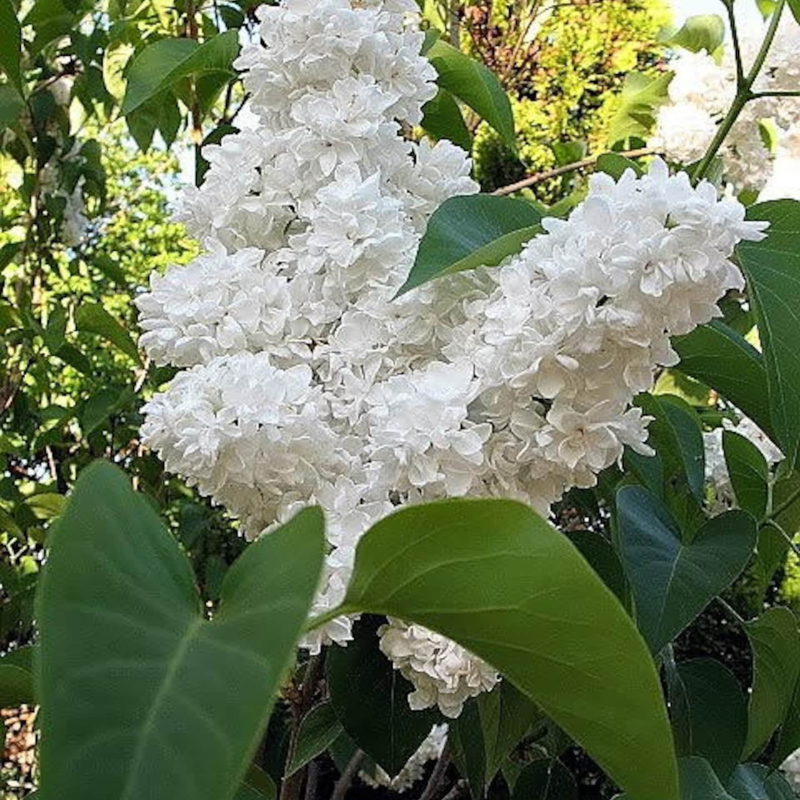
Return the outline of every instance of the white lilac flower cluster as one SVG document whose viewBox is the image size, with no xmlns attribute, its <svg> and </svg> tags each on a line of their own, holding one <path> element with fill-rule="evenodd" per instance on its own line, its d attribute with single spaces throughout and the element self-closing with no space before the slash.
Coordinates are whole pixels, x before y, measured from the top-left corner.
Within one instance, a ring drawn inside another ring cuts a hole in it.
<svg viewBox="0 0 800 800">
<path fill-rule="evenodd" d="M 619 460 L 626 445 L 646 453 L 647 419 L 630 406 L 633 395 L 652 386 L 655 367 L 677 362 L 668 340 L 718 315 L 717 302 L 727 290 L 744 286 L 729 257 L 739 240 L 761 238 L 762 223 L 745 222 L 741 204 L 719 198 L 709 183 L 693 188 L 685 175 L 672 176 L 659 160 L 644 178 L 595 176 L 587 199 L 567 221 L 545 220 L 545 232 L 501 267 L 442 279 L 394 299 L 410 270 L 429 216 L 447 197 L 477 192 L 466 153 L 449 143 L 411 142 L 402 137 L 400 122 L 418 124 L 423 104 L 435 94 L 435 72 L 419 53 L 423 38 L 415 23 L 413 0 L 285 0 L 280 6 L 260 8 L 262 43 L 246 48 L 239 61 L 259 124 L 204 150 L 212 167 L 200 189 L 188 189 L 181 216 L 190 231 L 205 243 L 206 255 L 151 279 L 150 291 L 139 298 L 143 345 L 155 362 L 186 368 L 146 406 L 142 438 L 174 471 L 238 517 L 248 537 L 287 519 L 300 507 L 315 502 L 325 509 L 330 552 L 312 614 L 324 613 L 340 604 L 350 576 L 357 542 L 370 525 L 400 505 L 451 496 L 512 496 L 545 511 L 569 486 L 593 486 L 598 472 Z M 496 682 L 494 670 L 444 638 L 393 619 L 382 632 L 382 648 L 414 685 L 414 704 L 435 704 L 455 716 L 463 700 Z M 304 640 L 311 650 L 351 639 L 351 621 L 341 617 Z"/>
<path fill-rule="evenodd" d="M 447 724 L 433 725 L 429 734 L 419 747 L 412 755 L 396 776 L 391 776 L 378 765 L 373 775 L 363 770 L 359 774 L 361 781 L 374 788 L 385 787 L 402 794 L 415 785 L 424 775 L 426 766 L 429 762 L 440 758 L 447 742 L 448 728 Z"/>
<path fill-rule="evenodd" d="M 706 480 L 713 490 L 712 512 L 720 513 L 735 506 L 736 500 L 729 474 L 723 448 L 723 432 L 728 430 L 741 435 L 757 447 L 771 467 L 783 459 L 783 455 L 762 430 L 749 418 L 742 415 L 737 423 L 727 418 L 723 420 L 723 426 L 703 434 L 706 464 L 705 468 Z"/>
<path fill-rule="evenodd" d="M 437 705 L 445 717 L 456 718 L 460 715 L 464 702 L 470 698 L 493 688 L 499 680 L 499 674 L 485 663 L 469 655 L 464 649 L 454 642 L 419 625 L 406 623 L 390 617 L 388 623 L 379 629 L 381 650 L 414 686 L 415 690 L 408 697 L 410 707 L 415 711 Z"/>
<path fill-rule="evenodd" d="M 650 144 L 663 151 L 670 160 L 687 164 L 701 159 L 717 131 L 717 127 L 733 102 L 736 92 L 736 64 L 732 46 L 727 46 L 720 62 L 705 51 L 695 53 L 684 51 L 670 64 L 675 75 L 669 87 L 669 102 L 658 110 L 656 130 Z M 800 138 L 797 134 L 800 123 L 800 100 L 793 98 L 762 97 L 746 105 L 720 151 L 726 176 L 736 190 L 747 189 L 760 190 L 770 179 L 776 153 L 765 140 L 762 123 L 773 126 L 782 152 L 791 147 L 795 156 L 800 156 Z M 800 30 L 790 14 L 781 23 L 764 67 L 754 87 L 757 92 L 796 90 L 800 69 Z M 755 28 L 742 39 L 742 50 L 745 69 L 753 64 L 765 32 Z"/>
</svg>

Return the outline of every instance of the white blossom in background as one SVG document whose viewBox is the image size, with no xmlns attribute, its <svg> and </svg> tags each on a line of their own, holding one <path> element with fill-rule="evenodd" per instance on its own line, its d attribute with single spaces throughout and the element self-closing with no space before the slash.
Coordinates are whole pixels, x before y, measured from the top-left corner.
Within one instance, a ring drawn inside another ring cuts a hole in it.
<svg viewBox="0 0 800 800">
<path fill-rule="evenodd" d="M 373 775 L 365 771 L 359 772 L 359 776 L 363 782 L 374 788 L 385 787 L 402 794 L 413 786 L 424 776 L 426 766 L 430 761 L 437 760 L 441 757 L 447 740 L 448 728 L 447 724 L 433 725 L 430 733 L 396 776 L 390 776 L 378 765 Z"/>
<path fill-rule="evenodd" d="M 786 778 L 792 787 L 796 792 L 800 792 L 800 750 L 797 750 L 784 761 L 780 768 Z"/>
<path fill-rule="evenodd" d="M 719 124 L 729 109 L 736 93 L 736 68 L 733 47 L 728 43 L 720 63 L 705 51 L 697 53 L 681 51 L 670 65 L 674 77 L 669 88 L 669 102 L 660 108 L 657 118 L 657 126 L 650 145 L 663 151 L 669 160 L 684 163 L 692 163 L 702 158 L 715 135 Z M 765 121 L 776 124 L 780 146 L 790 134 L 790 129 L 800 121 L 800 101 L 796 98 L 768 97 L 748 102 L 720 150 L 726 177 L 738 192 L 743 189 L 761 190 L 778 168 L 775 163 L 776 153 L 765 143 L 760 124 Z M 800 75 L 800 29 L 790 14 L 782 20 L 764 68 L 753 88 L 758 92 L 796 89 Z M 752 65 L 764 36 L 764 30 L 750 26 L 741 41 L 745 69 Z"/>
<path fill-rule="evenodd" d="M 706 465 L 705 470 L 706 482 L 713 487 L 713 510 L 718 514 L 735 506 L 736 501 L 725 458 L 723 446 L 723 433 L 727 430 L 739 434 L 756 446 L 762 454 L 770 467 L 783 460 L 783 455 L 756 423 L 743 414 L 737 423 L 727 418 L 723 420 L 723 426 L 703 434 Z"/>
<path fill-rule="evenodd" d="M 262 44 L 246 47 L 239 61 L 259 125 L 203 150 L 211 165 L 203 186 L 187 188 L 181 217 L 207 251 L 192 263 L 152 277 L 150 291 L 139 298 L 143 345 L 155 362 L 186 368 L 144 408 L 143 440 L 174 471 L 240 519 L 246 536 L 257 536 L 311 502 L 325 509 L 329 552 L 312 615 L 335 609 L 345 593 L 358 540 L 371 525 L 400 505 L 459 495 L 517 497 L 543 512 L 571 486 L 593 486 L 598 473 L 621 458 L 625 445 L 647 453 L 647 421 L 630 401 L 652 385 L 656 368 L 677 363 L 668 339 L 718 316 L 717 300 L 744 281 L 729 257 L 738 241 L 761 239 L 764 223 L 745 222 L 743 207 L 705 183 L 694 189 L 685 174 L 670 176 L 664 163 L 656 160 L 648 176 L 593 177 L 588 198 L 567 220 L 544 220 L 545 232 L 502 266 L 441 279 L 398 298 L 430 215 L 447 197 L 477 192 L 466 153 L 449 143 L 410 142 L 402 137 L 398 119 L 415 124 L 435 91 L 435 72 L 423 57 L 413 0 L 285 0 L 280 6 L 260 8 Z M 493 687 L 498 675 L 487 665 L 440 635 L 393 619 L 381 632 L 380 647 L 414 686 L 410 703 L 456 716 L 466 698 Z M 312 650 L 351 639 L 351 620 L 341 617 L 308 636 L 302 644 Z"/>
<path fill-rule="evenodd" d="M 406 623 L 390 617 L 388 623 L 379 629 L 381 650 L 414 686 L 416 690 L 407 697 L 412 710 L 421 710 L 437 705 L 445 717 L 458 718 L 467 699 L 490 690 L 501 680 L 499 674 L 485 663 L 454 642 L 419 625 Z"/>
</svg>

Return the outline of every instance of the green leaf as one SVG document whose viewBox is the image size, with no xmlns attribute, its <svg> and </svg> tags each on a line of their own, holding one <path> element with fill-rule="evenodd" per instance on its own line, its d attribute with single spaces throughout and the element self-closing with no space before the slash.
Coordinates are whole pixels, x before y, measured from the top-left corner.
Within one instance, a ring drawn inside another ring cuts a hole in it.
<svg viewBox="0 0 800 800">
<path fill-rule="evenodd" d="M 192 40 L 182 38 L 164 39 L 149 45 L 138 55 L 129 70 L 127 88 L 121 111 L 127 115 L 180 80 L 187 77 L 218 72 L 233 74 L 232 65 L 239 51 L 238 31 L 231 30 L 212 38 L 201 45 Z"/>
<path fill-rule="evenodd" d="M 570 771 L 558 760 L 539 759 L 524 768 L 516 782 L 511 796 L 512 800 L 578 800 L 578 789 L 575 779 Z"/>
<path fill-rule="evenodd" d="M 426 232 L 420 243 L 415 262 L 406 281 L 399 291 L 399 295 L 438 277 L 482 266 L 497 266 L 508 256 L 520 251 L 524 243 L 541 231 L 539 224 L 543 215 L 532 205 L 522 200 L 481 194 L 449 198 L 430 217 Z"/>
<path fill-rule="evenodd" d="M 344 729 L 354 742 L 391 776 L 395 777 L 429 733 L 433 724 L 439 721 L 438 715 L 428 711 L 411 711 L 408 702 L 408 695 L 414 688 L 392 666 L 391 662 L 379 651 L 377 629 L 380 620 L 371 618 L 359 621 L 355 627 L 355 640 L 345 648 L 331 648 L 327 660 L 327 676 L 331 702 Z"/>
<path fill-rule="evenodd" d="M 478 696 L 476 703 L 479 715 L 484 749 L 485 783 L 488 786 L 503 762 L 528 731 L 539 714 L 535 705 L 509 681 L 503 681 L 491 691 Z"/>
<path fill-rule="evenodd" d="M 735 796 L 736 800 L 796 800 L 797 795 L 780 772 L 776 772 L 761 764 L 754 763 L 738 765 L 726 788 Z"/>
<path fill-rule="evenodd" d="M 795 687 L 800 677 L 800 634 L 794 614 L 786 608 L 774 607 L 768 609 L 757 619 L 746 623 L 745 628 L 753 654 L 754 681 L 749 706 L 749 720 L 747 740 L 741 755 L 747 756 L 757 755 L 768 742 L 773 733 L 784 721 L 790 708 Z"/>
<path fill-rule="evenodd" d="M 743 800 L 738 797 L 731 797 L 720 782 L 709 763 L 700 757 L 686 757 L 679 760 L 680 770 L 681 800 Z M 629 800 L 628 795 L 619 795 L 613 800 Z"/>
<path fill-rule="evenodd" d="M 658 677 L 651 656 L 625 610 L 567 539 L 523 504 L 498 500 L 457 500 L 407 508 L 379 522 L 359 541 L 352 580 L 340 611 L 386 614 L 422 624 L 451 638 L 498 669 L 575 740 L 636 800 L 676 800 L 678 793 L 674 751 Z"/>
<path fill-rule="evenodd" d="M 223 800 L 232 797 L 246 770 L 267 721 L 277 686 L 291 658 L 317 585 L 324 549 L 323 519 L 318 509 L 304 510 L 282 528 L 250 545 L 229 570 L 222 591 L 222 601 L 211 622 L 206 619 L 189 562 L 174 537 L 165 529 L 145 498 L 133 492 L 125 475 L 103 461 L 81 473 L 65 513 L 52 537 L 47 566 L 39 583 L 37 606 L 40 630 L 41 792 L 51 800 L 126 800 L 168 797 L 172 800 Z"/>
<path fill-rule="evenodd" d="M 747 278 L 749 293 L 755 308 L 766 364 L 771 419 L 777 441 L 786 457 L 787 469 L 793 469 L 800 456 L 800 349 L 796 347 L 797 334 L 800 329 L 800 202 L 781 200 L 752 206 L 748 211 L 748 220 L 769 220 L 768 238 L 760 242 L 744 242 L 737 247 L 738 258 Z"/>
<path fill-rule="evenodd" d="M 744 692 L 737 679 L 729 669 L 715 659 L 699 658 L 679 664 L 676 670 L 677 683 L 682 696 L 677 706 L 681 710 L 674 722 L 677 731 L 676 740 L 679 754 L 701 756 L 710 763 L 720 780 L 724 782 L 729 778 L 738 762 L 747 736 L 748 717 Z"/>
<path fill-rule="evenodd" d="M 722 435 L 723 448 L 728 472 L 739 507 L 750 513 L 758 520 L 762 519 L 766 512 L 769 499 L 769 488 L 770 470 L 765 458 L 757 446 L 736 432 L 725 430 Z"/>
<path fill-rule="evenodd" d="M 632 137 L 647 138 L 655 123 L 655 115 L 658 107 L 667 101 L 669 85 L 673 77 L 673 73 L 663 73 L 654 77 L 637 72 L 630 72 L 625 79 L 617 111 L 609 125 L 609 144 L 624 141 Z"/>
<path fill-rule="evenodd" d="M 449 724 L 448 747 L 454 763 L 459 773 L 467 782 L 473 800 L 482 800 L 486 794 L 487 782 L 486 753 L 480 716 L 477 701 L 473 699 L 465 703 L 460 715 Z"/>
<path fill-rule="evenodd" d="M 464 120 L 461 109 L 452 94 L 444 89 L 440 88 L 435 97 L 423 106 L 423 118 L 420 126 L 430 135 L 437 140 L 446 139 L 461 147 L 469 153 L 472 148 L 472 136 Z"/>
<path fill-rule="evenodd" d="M 614 152 L 603 153 L 598 159 L 595 166 L 596 171 L 604 173 L 609 175 L 618 181 L 627 170 L 633 170 L 637 176 L 641 176 L 643 171 L 639 165 L 634 161 L 626 157 Z"/>
<path fill-rule="evenodd" d="M 788 0 L 788 5 L 791 10 L 793 15 L 798 23 L 800 23 L 800 0 Z"/>
<path fill-rule="evenodd" d="M 104 84 L 111 97 L 120 102 L 124 97 L 126 85 L 125 78 L 125 72 L 135 52 L 135 46 L 125 41 L 118 41 L 108 47 L 103 55 L 102 70 Z"/>
<path fill-rule="evenodd" d="M 680 47 L 695 53 L 705 50 L 709 54 L 713 54 L 724 42 L 726 29 L 725 24 L 720 16 L 714 14 L 690 16 L 681 28 L 664 42 L 670 46 Z"/>
<path fill-rule="evenodd" d="M 690 334 L 673 340 L 673 345 L 681 359 L 677 369 L 711 387 L 756 422 L 764 432 L 771 436 L 772 427 L 768 400 L 764 388 L 767 384 L 767 371 L 763 356 L 737 332 L 720 321 L 713 321 L 707 325 L 701 326 Z"/>
<path fill-rule="evenodd" d="M 609 541 L 601 534 L 586 530 L 568 531 L 567 536 L 598 575 L 624 605 L 626 604 L 628 588 L 625 573 L 618 555 Z"/>
<path fill-rule="evenodd" d="M 83 303 L 76 308 L 75 317 L 76 328 L 81 331 L 99 335 L 136 361 L 140 362 L 138 350 L 129 333 L 99 303 Z"/>
<path fill-rule="evenodd" d="M 644 488 L 637 486 L 625 486 L 617 492 L 618 523 L 621 557 L 633 593 L 638 626 L 656 654 L 695 619 L 715 596 L 729 586 L 745 567 L 753 552 L 757 533 L 755 520 L 746 512 L 731 511 L 708 521 L 691 542 L 682 542 L 678 525 L 664 504 Z"/>
<path fill-rule="evenodd" d="M 20 65 L 22 42 L 20 24 L 15 9 L 10 0 L 0 0 L 0 70 L 5 73 L 9 80 L 21 95 L 22 91 L 22 77 Z"/>
<path fill-rule="evenodd" d="M 24 107 L 24 101 L 20 95 L 8 84 L 0 84 L 0 132 L 16 123 Z"/>
<path fill-rule="evenodd" d="M 676 396 L 642 394 L 637 399 L 637 405 L 649 416 L 655 417 L 649 427 L 649 442 L 656 450 L 663 464 L 665 482 L 674 489 L 682 490 L 687 486 L 698 500 L 703 499 L 705 475 L 705 451 L 699 417 L 693 408 Z"/>
<path fill-rule="evenodd" d="M 30 670 L 12 662 L 8 655 L 0 659 L 0 708 L 9 708 L 24 704 L 34 705 L 34 683 L 33 676 Z"/>
<path fill-rule="evenodd" d="M 326 750 L 343 733 L 343 728 L 337 717 L 335 710 L 330 702 L 323 702 L 314 708 L 305 716 L 301 722 L 294 751 L 290 762 L 286 770 L 286 776 L 290 776 Z"/>
<path fill-rule="evenodd" d="M 466 55 L 439 38 L 427 51 L 427 56 L 439 75 L 438 83 L 441 88 L 450 92 L 473 110 L 495 130 L 510 150 L 516 151 L 516 139 L 513 113 L 510 102 L 494 73 L 482 64 Z"/>
</svg>

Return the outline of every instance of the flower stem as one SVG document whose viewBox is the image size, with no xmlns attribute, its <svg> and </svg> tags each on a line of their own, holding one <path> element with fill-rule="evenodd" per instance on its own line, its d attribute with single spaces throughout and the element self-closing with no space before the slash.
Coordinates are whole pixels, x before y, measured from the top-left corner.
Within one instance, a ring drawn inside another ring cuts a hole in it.
<svg viewBox="0 0 800 800">
<path fill-rule="evenodd" d="M 737 88 L 737 92 L 730 109 L 720 125 L 714 138 L 708 150 L 694 173 L 694 181 L 698 182 L 705 177 L 714 159 L 746 104 L 756 96 L 752 93 L 752 88 L 765 62 L 775 37 L 786 0 L 779 0 L 758 54 L 750 70 Z"/>
</svg>

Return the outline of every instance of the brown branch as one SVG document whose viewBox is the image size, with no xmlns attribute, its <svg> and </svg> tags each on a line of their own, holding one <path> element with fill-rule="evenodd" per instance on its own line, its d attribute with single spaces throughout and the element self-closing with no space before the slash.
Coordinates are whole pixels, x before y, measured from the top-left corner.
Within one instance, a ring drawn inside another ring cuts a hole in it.
<svg viewBox="0 0 800 800">
<path fill-rule="evenodd" d="M 345 797 L 357 773 L 361 763 L 366 754 L 361 750 L 357 749 L 336 784 L 330 800 L 344 800 Z"/>
<path fill-rule="evenodd" d="M 496 190 L 492 194 L 496 196 L 503 196 L 511 194 L 549 179 L 580 170 L 594 167 L 597 161 L 603 153 L 569 164 L 531 175 L 520 181 Z M 615 154 L 629 158 L 635 158 L 657 154 L 658 150 L 646 147 L 617 153 Z"/>
</svg>

